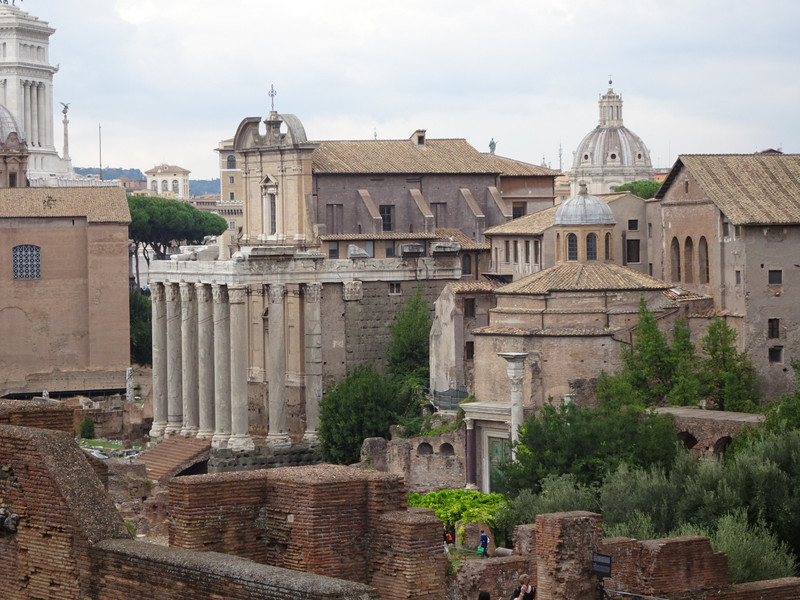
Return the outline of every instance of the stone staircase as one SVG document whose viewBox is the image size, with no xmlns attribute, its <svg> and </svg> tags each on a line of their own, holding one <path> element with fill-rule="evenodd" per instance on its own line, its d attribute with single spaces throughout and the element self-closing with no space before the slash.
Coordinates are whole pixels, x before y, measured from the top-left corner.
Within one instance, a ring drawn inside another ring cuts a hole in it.
<svg viewBox="0 0 800 600">
<path fill-rule="evenodd" d="M 184 470 L 200 462 L 208 460 L 211 446 L 211 439 L 200 439 L 190 436 L 173 435 L 168 437 L 156 446 L 144 452 L 137 460 L 145 464 L 147 473 L 149 479 L 159 484 L 164 483 Z"/>
</svg>

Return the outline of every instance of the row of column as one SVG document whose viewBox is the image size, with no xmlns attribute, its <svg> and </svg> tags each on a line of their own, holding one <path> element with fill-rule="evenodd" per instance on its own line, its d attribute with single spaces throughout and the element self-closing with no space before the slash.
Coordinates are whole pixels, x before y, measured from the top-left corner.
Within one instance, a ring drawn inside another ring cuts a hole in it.
<svg viewBox="0 0 800 600">
<path fill-rule="evenodd" d="M 183 283 L 151 283 L 152 321 L 154 420 L 150 436 L 156 438 L 177 433 L 212 439 L 213 447 L 246 450 L 254 447 L 249 432 L 248 405 L 248 354 L 247 288 L 243 286 L 181 282 Z M 287 287 L 283 284 L 268 285 L 268 328 L 269 336 L 267 368 L 269 399 L 269 420 L 268 441 L 274 444 L 289 443 L 286 416 L 286 343 L 284 305 Z M 305 350 L 306 438 L 310 441 L 316 440 L 322 391 L 321 311 L 320 304 L 322 284 L 308 282 L 304 287 Z"/>
<path fill-rule="evenodd" d="M 51 146 L 53 141 L 50 137 L 52 130 L 52 111 L 51 100 L 47 93 L 47 86 L 44 82 L 22 81 L 22 99 L 24 127 L 28 147 L 39 146 Z"/>
</svg>

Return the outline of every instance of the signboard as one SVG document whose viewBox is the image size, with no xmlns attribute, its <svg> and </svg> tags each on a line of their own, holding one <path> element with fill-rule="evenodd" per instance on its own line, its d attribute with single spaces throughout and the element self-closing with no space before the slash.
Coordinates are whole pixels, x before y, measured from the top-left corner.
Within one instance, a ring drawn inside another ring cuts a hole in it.
<svg viewBox="0 0 800 600">
<path fill-rule="evenodd" d="M 611 577 L 612 557 L 608 555 L 594 553 L 592 560 L 592 572 L 599 577 Z"/>
</svg>

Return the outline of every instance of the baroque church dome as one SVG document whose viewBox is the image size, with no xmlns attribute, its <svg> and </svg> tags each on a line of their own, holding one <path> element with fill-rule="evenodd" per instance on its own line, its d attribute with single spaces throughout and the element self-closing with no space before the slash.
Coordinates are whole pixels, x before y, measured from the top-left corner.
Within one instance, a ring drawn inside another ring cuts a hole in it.
<svg viewBox="0 0 800 600">
<path fill-rule="evenodd" d="M 578 195 L 572 197 L 560 204 L 555 214 L 554 225 L 612 225 L 616 223 L 612 210 L 606 202 L 588 193 L 586 184 L 581 182 Z"/>
<path fill-rule="evenodd" d="M 583 138 L 576 150 L 570 176 L 572 195 L 577 194 L 579 182 L 585 181 L 590 192 L 595 194 L 612 192 L 614 187 L 632 181 L 653 179 L 653 170 L 649 152 L 642 139 L 623 124 L 621 96 L 615 93 L 609 80 L 609 90 L 599 99 L 599 124 Z"/>
</svg>

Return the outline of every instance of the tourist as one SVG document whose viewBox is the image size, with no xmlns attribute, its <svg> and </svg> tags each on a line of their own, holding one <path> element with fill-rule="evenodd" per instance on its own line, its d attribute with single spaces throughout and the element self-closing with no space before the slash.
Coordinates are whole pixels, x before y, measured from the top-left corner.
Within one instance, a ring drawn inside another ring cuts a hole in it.
<svg viewBox="0 0 800 600">
<path fill-rule="evenodd" d="M 529 584 L 530 580 L 530 576 L 527 574 L 522 574 L 519 578 L 519 586 L 515 589 L 510 598 L 510 600 L 534 600 L 536 596 L 536 587 Z"/>
<path fill-rule="evenodd" d="M 484 530 L 481 530 L 480 539 L 479 550 L 482 554 L 483 559 L 488 557 L 488 551 L 489 539 L 487 535 Z"/>
</svg>

